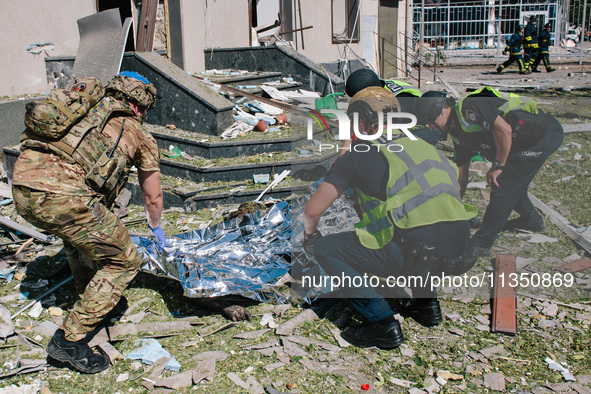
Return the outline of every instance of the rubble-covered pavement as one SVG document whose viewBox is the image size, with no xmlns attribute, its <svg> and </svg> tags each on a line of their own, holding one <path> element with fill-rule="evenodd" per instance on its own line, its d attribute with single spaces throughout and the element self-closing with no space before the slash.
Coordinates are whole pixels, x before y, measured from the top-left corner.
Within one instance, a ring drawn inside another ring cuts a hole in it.
<svg viewBox="0 0 591 394">
<path fill-rule="evenodd" d="M 474 67 L 469 70 L 443 69 L 441 76 L 463 94 L 465 89 L 487 82 L 524 90 L 538 97 L 543 109 L 560 115 L 567 131 L 564 143 L 535 178 L 530 192 L 582 236 L 576 240 L 555 223 L 558 216 L 545 213 L 546 230 L 541 234 L 503 232 L 492 252 L 517 256 L 517 273 L 572 273 L 575 283 L 572 287 L 518 288 L 516 337 L 490 332 L 491 306 L 486 292 L 477 295 L 463 288 L 445 288 L 440 291 L 445 322 L 428 330 L 411 319 L 402 322 L 406 343 L 393 351 L 354 348 L 343 341 L 338 332 L 347 324 L 355 324 L 359 317 L 345 303 L 317 302 L 311 306 L 295 294 L 285 305 L 273 300 L 258 303 L 248 299 L 238 299 L 253 315 L 250 321 L 232 322 L 219 315 L 197 308 L 176 280 L 141 272 L 124 293 L 130 308 L 109 330 L 96 335 L 92 343 L 110 356 L 114 365 L 98 375 L 86 375 L 46 363 L 45 345 L 75 299 L 73 285 L 66 283 L 37 302 L 31 302 L 70 276 L 59 242 L 52 245 L 18 233 L 16 243 L 7 232 L 1 232 L 0 301 L 3 305 L 0 335 L 8 338 L 0 342 L 1 394 L 13 386 L 23 393 L 120 392 L 199 392 L 304 393 L 383 392 L 434 393 L 507 391 L 516 393 L 591 392 L 591 301 L 591 261 L 584 243 L 591 231 L 590 174 L 591 130 L 588 89 L 589 83 L 578 66 L 549 74 L 519 75 L 488 75 L 493 67 Z M 162 222 L 168 236 L 205 228 L 237 215 L 237 206 L 207 209 L 191 212 L 168 208 Z M 474 163 L 466 201 L 478 207 L 482 218 L 488 194 L 481 186 L 486 164 Z M 142 208 L 129 205 L 125 221 L 134 235 L 149 235 Z M 1 215 L 23 225 L 10 202 L 0 206 Z M 480 259 L 475 270 L 490 272 L 490 260 Z M 0 201 L 11 197 L 7 184 L 2 184 Z M 439 83 L 422 86 L 423 90 L 444 87 Z M 287 287 L 280 282 L 277 286 L 285 292 Z M 540 90 L 543 80 L 549 88 Z"/>
</svg>

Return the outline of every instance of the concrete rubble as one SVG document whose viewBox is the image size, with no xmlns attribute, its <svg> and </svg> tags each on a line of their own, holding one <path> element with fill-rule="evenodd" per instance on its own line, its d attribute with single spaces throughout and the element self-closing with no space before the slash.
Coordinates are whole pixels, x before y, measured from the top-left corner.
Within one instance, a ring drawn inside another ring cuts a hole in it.
<svg viewBox="0 0 591 394">
<path fill-rule="evenodd" d="M 115 367 L 104 375 L 117 390 L 162 388 L 176 390 L 193 387 L 196 391 L 215 390 L 265 392 L 327 392 L 360 391 L 365 384 L 377 391 L 414 393 L 507 391 L 522 392 L 584 392 L 590 390 L 591 357 L 588 352 L 591 312 L 588 293 L 591 289 L 591 266 L 585 242 L 589 240 L 589 225 L 580 228 L 565 219 L 570 213 L 549 208 L 551 199 L 559 200 L 564 196 L 555 195 L 538 200 L 547 201 L 546 222 L 556 225 L 544 234 L 506 234 L 494 251 L 516 255 L 517 272 L 532 276 L 546 272 L 571 274 L 577 289 L 574 297 L 564 289 L 519 288 L 517 292 L 517 320 L 520 332 L 514 337 L 490 333 L 489 282 L 480 293 L 465 286 L 450 286 L 440 292 L 446 322 L 428 331 L 410 319 L 403 320 L 406 344 L 391 352 L 352 347 L 340 337 L 340 330 L 357 319 L 351 309 L 339 304 L 316 309 L 309 307 L 314 297 L 305 300 L 291 294 L 277 298 L 262 298 L 249 307 L 255 317 L 249 322 L 231 322 L 178 304 L 186 301 L 177 282 L 169 283 L 170 277 L 143 278 L 125 293 L 133 302 L 126 314 L 111 327 L 98 333 L 92 343 L 108 355 Z M 62 279 L 28 276 L 27 269 L 51 242 L 33 231 L 25 237 L 14 229 L 8 230 L 20 240 L 2 247 L 0 328 L 3 382 L 38 378 L 50 382 L 61 370 L 45 363 L 44 347 L 64 317 L 57 310 L 64 312 L 72 305 L 73 295 L 63 288 L 34 303 L 27 311 L 11 320 L 11 314 Z M 462 92 L 485 82 L 527 92 L 550 91 L 573 92 L 587 82 L 572 66 L 542 80 L 509 74 L 500 76 L 487 74 L 493 66 L 471 67 L 467 70 L 456 66 L 440 70 L 443 77 Z M 222 132 L 221 138 L 231 142 L 257 132 L 254 127 L 261 121 L 265 124 L 265 133 L 278 133 L 282 126 L 276 118 L 286 110 L 246 97 L 232 109 L 233 123 Z M 565 167 L 570 161 L 548 163 L 548 167 L 577 172 L 557 174 L 549 183 L 564 185 L 567 194 L 569 182 L 588 181 L 589 159 L 580 142 L 570 141 L 560 153 L 568 154 L 579 167 Z M 303 89 L 281 90 L 271 83 L 259 88 L 276 100 L 309 105 L 318 95 Z M 352 216 L 344 213 L 349 207 L 344 203 L 324 218 L 323 231 L 350 229 Z M 485 167 L 476 164 L 472 170 L 471 197 L 482 209 Z M 233 77 L 236 71 L 209 70 L 202 77 L 216 85 L 215 77 Z M 587 119 L 564 127 L 574 134 L 591 132 Z M 0 213 L 21 226 L 9 202 Z M 20 386 L 21 391 L 39 392 L 40 383 Z M 294 245 L 301 243 L 301 229 L 291 229 Z M 422 85 L 423 90 L 444 88 L 439 82 Z M 489 272 L 489 261 L 478 261 L 485 277 Z M 154 284 L 155 290 L 149 293 L 140 289 L 144 283 Z M 236 88 L 247 92 L 259 86 L 243 84 Z M 299 201 L 293 204 L 294 216 L 301 214 Z M 177 227 L 188 225 L 178 218 L 171 221 Z M 187 160 L 197 156 L 178 149 Z M 65 266 L 64 255 L 52 258 Z M 219 83 L 219 94 L 230 96 Z M 204 220 L 198 230 L 211 228 Z M 536 248 L 549 252 L 545 255 L 536 254 Z M 63 373 L 70 378 L 74 374 L 67 369 Z M 294 263 L 305 257 L 294 255 Z M 279 83 L 298 83 L 285 79 Z M 543 190 L 533 188 L 535 196 Z M 562 210 L 577 208 L 562 206 Z"/>
</svg>

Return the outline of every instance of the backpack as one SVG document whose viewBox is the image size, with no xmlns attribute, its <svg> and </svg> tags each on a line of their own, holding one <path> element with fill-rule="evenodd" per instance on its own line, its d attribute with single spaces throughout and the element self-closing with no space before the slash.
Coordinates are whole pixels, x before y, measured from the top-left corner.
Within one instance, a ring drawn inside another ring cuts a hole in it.
<svg viewBox="0 0 591 394">
<path fill-rule="evenodd" d="M 116 150 L 119 141 L 124 130 L 122 125 L 118 138 L 114 140 L 102 134 L 103 127 L 114 116 L 136 117 L 134 111 L 126 104 L 112 97 L 102 95 L 104 90 L 97 79 L 85 79 L 68 89 L 55 89 L 50 92 L 51 98 L 31 108 L 31 112 L 27 111 L 25 122 L 27 128 L 20 137 L 21 149 L 35 149 L 55 153 L 69 163 L 80 165 L 86 173 L 85 183 L 93 190 L 106 196 L 106 200 L 113 200 L 128 180 L 124 170 L 128 160 Z M 73 91 L 84 82 L 88 89 L 90 80 L 96 80 L 99 84 L 91 86 L 92 96 L 88 91 Z"/>
<path fill-rule="evenodd" d="M 25 126 L 30 130 L 42 137 L 47 138 L 56 139 L 60 138 L 68 132 L 70 128 L 86 115 L 91 108 L 100 101 L 104 94 L 105 90 L 103 85 L 98 78 L 90 77 L 85 77 L 72 86 L 65 89 L 52 89 L 45 100 L 30 102 L 26 105 Z"/>
</svg>

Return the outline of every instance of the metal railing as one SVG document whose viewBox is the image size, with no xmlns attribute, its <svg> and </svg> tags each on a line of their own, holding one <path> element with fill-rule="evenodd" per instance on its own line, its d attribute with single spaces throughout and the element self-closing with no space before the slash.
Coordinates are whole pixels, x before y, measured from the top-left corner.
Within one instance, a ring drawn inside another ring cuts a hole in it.
<svg viewBox="0 0 591 394">
<path fill-rule="evenodd" d="M 379 73 L 382 79 L 390 76 L 384 75 L 385 65 L 387 64 L 396 70 L 397 74 L 401 74 L 415 81 L 419 90 L 421 87 L 421 78 L 423 69 L 427 69 L 433 73 L 433 82 L 436 82 L 437 68 L 440 59 L 442 55 L 439 51 L 434 51 L 422 45 L 405 34 L 401 32 L 399 33 L 404 40 L 404 48 L 398 45 L 375 32 L 379 45 Z M 404 68 L 400 67 L 398 61 L 392 62 L 387 59 L 392 58 L 400 61 L 398 56 L 399 52 L 404 56 L 404 60 L 401 62 Z M 411 73 L 411 68 L 417 69 L 417 77 Z"/>
<path fill-rule="evenodd" d="M 479 49 L 489 49 L 498 47 L 498 34 L 510 35 L 515 32 L 519 24 L 525 25 L 530 16 L 536 16 L 539 28 L 546 23 L 551 23 L 555 44 L 559 44 L 567 29 L 568 9 L 568 0 L 548 0 L 544 2 L 513 1 L 503 0 L 486 0 L 458 2 L 441 1 L 436 4 L 425 5 L 423 1 L 415 0 L 413 6 L 413 29 L 416 34 L 422 36 L 423 42 L 433 47 L 442 47 L 446 50 Z"/>
</svg>

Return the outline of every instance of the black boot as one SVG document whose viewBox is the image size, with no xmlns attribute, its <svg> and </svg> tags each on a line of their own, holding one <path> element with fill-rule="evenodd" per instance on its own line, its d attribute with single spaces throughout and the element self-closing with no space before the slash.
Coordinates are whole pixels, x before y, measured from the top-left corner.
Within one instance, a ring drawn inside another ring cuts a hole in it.
<svg viewBox="0 0 591 394">
<path fill-rule="evenodd" d="M 392 316 L 379 322 L 367 324 L 361 326 L 349 327 L 341 333 L 342 338 L 354 345 L 360 347 L 370 347 L 375 346 L 379 348 L 388 350 L 393 349 L 401 345 L 404 341 L 402 330 L 398 321 Z"/>
<path fill-rule="evenodd" d="M 81 372 L 91 374 L 98 373 L 108 368 L 110 364 L 109 358 L 105 355 L 93 353 L 86 341 L 81 341 L 73 342 L 66 340 L 64 330 L 58 329 L 48 344 L 47 351 L 48 355 L 57 360 L 63 362 L 70 364 L 73 368 Z"/>
<path fill-rule="evenodd" d="M 545 224 L 543 218 L 539 215 L 528 219 L 521 217 L 507 221 L 502 229 L 506 231 L 511 231 L 522 230 L 534 232 L 543 232 L 545 229 Z"/>
<path fill-rule="evenodd" d="M 120 300 L 118 302 L 115 306 L 103 319 L 99 324 L 99 326 L 108 326 L 112 320 L 116 320 L 120 319 L 124 315 L 128 308 L 128 302 L 125 296 L 121 296 Z"/>
<path fill-rule="evenodd" d="M 436 298 L 413 298 L 409 299 L 396 299 L 392 309 L 406 318 L 410 317 L 420 324 L 425 327 L 430 327 L 435 326 L 442 322 L 442 314 L 439 302 Z"/>
</svg>

